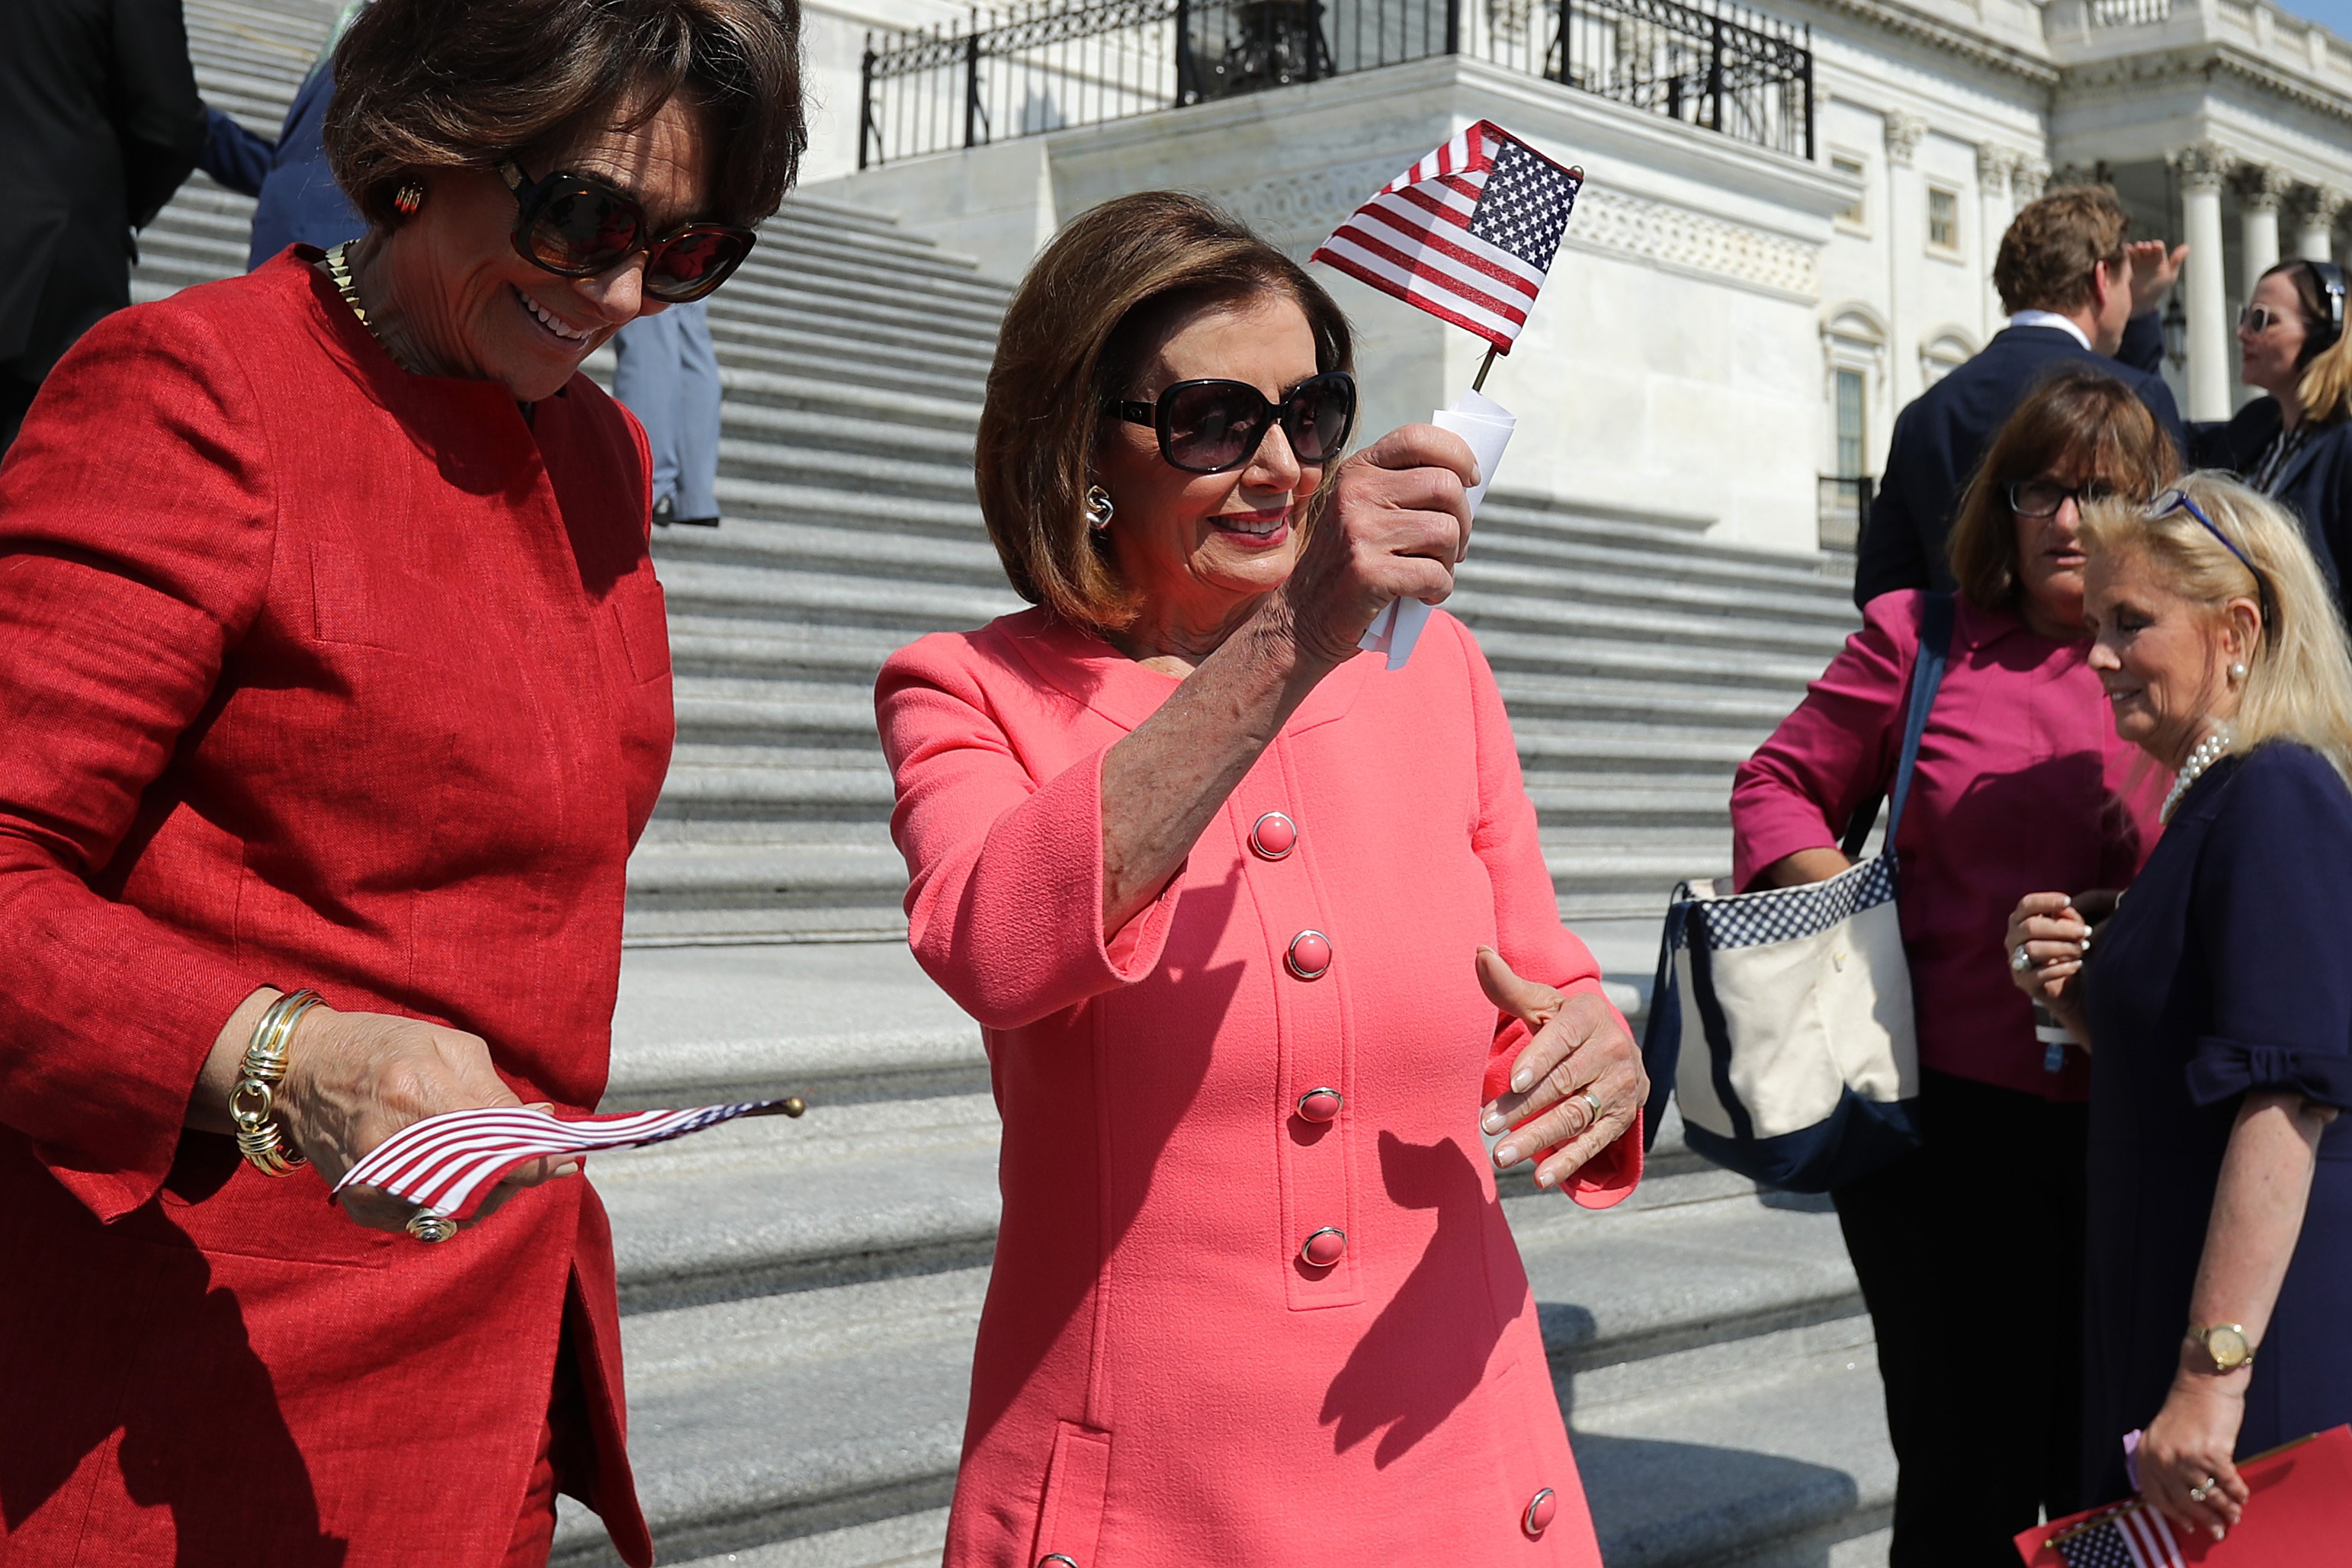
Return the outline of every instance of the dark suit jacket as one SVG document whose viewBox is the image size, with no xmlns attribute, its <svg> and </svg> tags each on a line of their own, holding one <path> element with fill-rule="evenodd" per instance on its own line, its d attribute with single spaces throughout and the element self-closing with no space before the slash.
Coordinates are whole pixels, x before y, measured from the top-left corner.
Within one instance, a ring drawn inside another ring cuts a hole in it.
<svg viewBox="0 0 2352 1568">
<path fill-rule="evenodd" d="M 2268 492 L 2296 516 L 2320 564 L 2343 597 L 2344 565 L 2352 559 L 2352 420 L 2342 419 L 2309 429 Z M 2265 395 L 2248 403 L 2227 423 L 2200 423 L 2190 427 L 2189 455 L 2195 466 L 2222 469 L 2244 476 L 2258 465 L 2281 427 L 2281 414 L 2276 400 Z"/>
<path fill-rule="evenodd" d="M 189 57 L 180 0 L 0 0 L 0 367 L 26 381 L 37 380 L 89 324 L 128 303 L 132 228 L 150 222 L 194 166 L 207 132 Z"/>
<path fill-rule="evenodd" d="M 2153 371 L 2162 353 L 2161 327 L 2153 313 L 2135 319 L 2116 359 L 2097 354 L 2058 328 L 2011 327 L 1997 334 L 1979 352 L 1916 399 L 1896 419 L 1885 468 L 1859 548 L 1854 592 L 1857 606 L 1887 591 L 1907 589 L 1949 591 L 1957 587 L 1946 555 L 1946 540 L 1965 487 L 2002 423 L 2046 376 L 2082 365 L 2105 371 L 2132 388 L 2184 450 L 2187 437 L 2170 391 Z"/>
</svg>

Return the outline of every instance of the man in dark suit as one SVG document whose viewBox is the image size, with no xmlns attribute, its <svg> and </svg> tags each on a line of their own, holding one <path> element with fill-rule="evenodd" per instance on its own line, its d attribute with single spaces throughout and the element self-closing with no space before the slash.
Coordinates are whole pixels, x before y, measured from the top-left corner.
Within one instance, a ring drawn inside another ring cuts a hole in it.
<svg viewBox="0 0 2352 1568">
<path fill-rule="evenodd" d="M 40 382 L 63 352 L 99 318 L 128 304 L 133 229 L 150 222 L 193 168 L 206 136 L 206 119 L 190 64 L 180 0 L 0 0 L 0 253 L 8 258 L 0 274 L 0 450 L 11 443 Z"/>
<path fill-rule="evenodd" d="M 2126 243 L 2130 219 L 2105 187 L 2071 187 L 2046 194 L 2021 210 L 2000 242 L 1993 279 L 2012 322 L 1967 362 L 1956 368 L 1906 407 L 1896 420 L 1885 472 L 1860 542 L 1853 598 L 1858 606 L 1885 592 L 1904 589 L 1955 589 L 1944 546 L 1962 493 L 2000 426 L 2041 381 L 2060 369 L 2090 364 L 2129 384 L 2181 448 L 2187 440 L 2173 396 L 2155 370 L 2162 355 L 2161 328 L 2154 313 L 2178 274 L 2186 246 L 2168 252 L 2161 242 Z"/>
</svg>

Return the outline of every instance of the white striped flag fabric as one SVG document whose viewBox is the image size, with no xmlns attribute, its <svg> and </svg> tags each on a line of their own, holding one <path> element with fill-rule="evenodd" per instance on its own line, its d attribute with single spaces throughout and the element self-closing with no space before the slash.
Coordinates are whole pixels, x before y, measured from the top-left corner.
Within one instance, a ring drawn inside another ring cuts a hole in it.
<svg viewBox="0 0 2352 1568">
<path fill-rule="evenodd" d="M 1482 120 L 1421 160 L 1356 211 L 1311 256 L 1484 339 L 1505 354 L 1525 323 L 1556 253 L 1583 178 L 1581 170 L 1564 168 L 1490 122 Z"/>
<path fill-rule="evenodd" d="M 802 1102 L 793 1098 L 672 1110 L 656 1110 L 562 1120 L 542 1112 L 518 1107 L 492 1107 L 448 1113 L 421 1120 L 394 1134 L 348 1170 L 334 1190 L 358 1186 L 374 1186 L 446 1218 L 469 1218 L 506 1175 L 531 1160 L 640 1146 L 676 1139 L 746 1115 L 801 1114 Z"/>
<path fill-rule="evenodd" d="M 2106 1516 L 2091 1521 L 2055 1542 L 2057 1551 L 2068 1568 L 2186 1568 L 2178 1544 L 2164 1516 L 2137 1499 Z"/>
</svg>

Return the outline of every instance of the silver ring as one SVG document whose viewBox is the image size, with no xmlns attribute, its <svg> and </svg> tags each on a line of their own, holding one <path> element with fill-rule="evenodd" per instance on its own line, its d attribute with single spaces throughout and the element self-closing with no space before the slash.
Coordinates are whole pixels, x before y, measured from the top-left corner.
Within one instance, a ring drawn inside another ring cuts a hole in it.
<svg viewBox="0 0 2352 1568">
<path fill-rule="evenodd" d="M 2021 973 L 2032 968 L 2032 960 L 2026 945 L 2021 944 L 2013 949 L 2011 957 L 2011 965 L 2013 970 Z"/>
<path fill-rule="evenodd" d="M 1582 1099 L 1587 1105 L 1590 1113 L 1588 1123 L 1588 1130 L 1601 1119 L 1602 1112 L 1601 1107 L 1596 1097 L 1588 1090 L 1579 1091 L 1579 1097 Z"/>
<path fill-rule="evenodd" d="M 2209 1476 L 2203 1483 L 2189 1490 L 2188 1495 L 2191 1500 L 2201 1503 L 2207 1500 L 2218 1484 L 2218 1478 Z"/>
<path fill-rule="evenodd" d="M 406 1232 L 422 1243 L 437 1244 L 452 1239 L 458 1232 L 458 1225 L 455 1220 L 420 1209 L 406 1224 Z"/>
</svg>

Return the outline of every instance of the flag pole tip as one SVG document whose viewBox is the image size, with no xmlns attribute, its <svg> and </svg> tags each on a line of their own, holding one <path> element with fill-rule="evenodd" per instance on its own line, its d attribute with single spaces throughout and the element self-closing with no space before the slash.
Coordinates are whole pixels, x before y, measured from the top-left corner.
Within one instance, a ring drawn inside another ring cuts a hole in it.
<svg viewBox="0 0 2352 1568">
<path fill-rule="evenodd" d="M 1582 183 L 1586 176 L 1582 165 L 1571 165 L 1568 171 L 1570 177 Z"/>
</svg>

